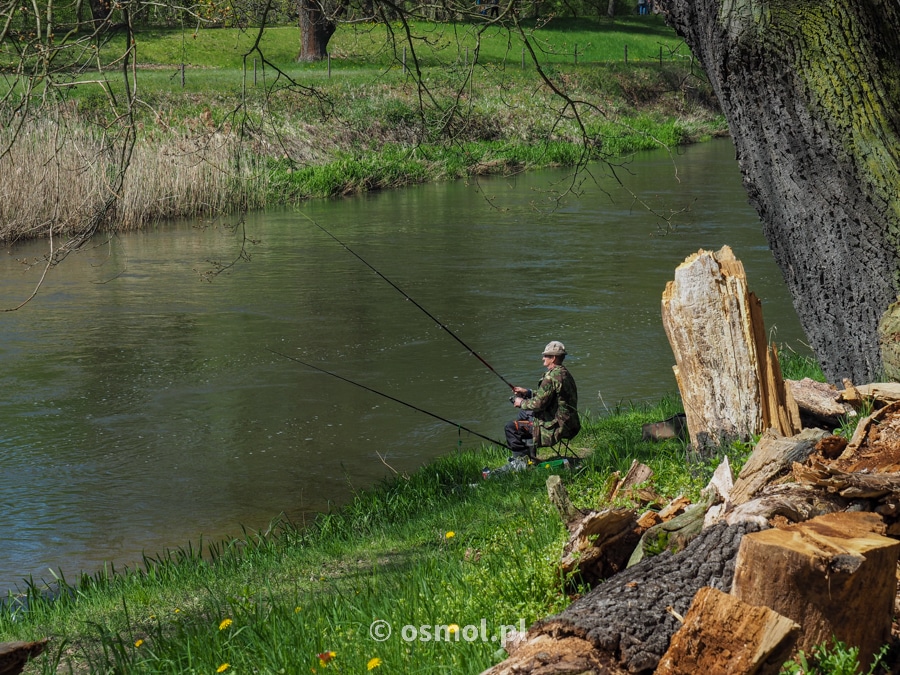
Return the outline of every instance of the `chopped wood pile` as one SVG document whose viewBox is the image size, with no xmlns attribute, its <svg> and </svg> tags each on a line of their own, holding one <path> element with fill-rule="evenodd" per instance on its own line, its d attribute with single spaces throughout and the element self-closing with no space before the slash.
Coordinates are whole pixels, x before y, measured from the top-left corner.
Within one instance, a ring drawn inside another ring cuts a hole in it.
<svg viewBox="0 0 900 675">
<path fill-rule="evenodd" d="M 681 498 L 664 505 L 652 489 L 652 470 L 635 462 L 624 478 L 615 474 L 597 511 L 575 509 L 559 476 L 548 479 L 548 493 L 569 533 L 559 570 L 591 589 L 559 614 L 545 618 L 507 644 L 508 659 L 486 671 L 484 675 L 640 674 L 679 675 L 699 672 L 776 675 L 789 658 L 835 639 L 858 649 L 861 671 L 866 673 L 883 645 L 891 644 L 889 672 L 900 672 L 900 628 L 892 619 L 900 604 L 897 581 L 900 540 L 900 384 L 884 383 L 856 386 L 844 381 L 842 389 L 809 381 L 783 381 L 774 350 L 759 343 L 761 312 L 746 300 L 722 300 L 721 288 L 747 293 L 740 265 L 724 250 L 710 256 L 702 251 L 684 264 L 700 262 L 718 290 L 703 293 L 667 288 L 664 305 L 706 297 L 724 313 L 726 340 L 708 308 L 675 311 L 683 317 L 666 328 L 669 334 L 705 335 L 701 350 L 672 339 L 682 399 L 697 404 L 686 418 L 693 449 L 702 454 L 712 440 L 763 434 L 735 480 L 726 460 L 695 504 Z M 732 347 L 756 374 L 748 380 L 746 374 L 703 377 L 719 363 L 733 363 L 728 352 Z M 601 508 L 625 494 L 642 508 Z M 833 431 L 862 416 L 850 441 Z M 704 275 L 693 270 L 690 283 L 704 286 Z M 753 389 L 756 403 L 748 404 L 745 393 Z M 717 405 L 739 407 L 740 411 L 715 409 Z M 726 345 L 713 360 L 708 352 Z M 746 339 L 735 348 L 735 335 Z"/>
</svg>

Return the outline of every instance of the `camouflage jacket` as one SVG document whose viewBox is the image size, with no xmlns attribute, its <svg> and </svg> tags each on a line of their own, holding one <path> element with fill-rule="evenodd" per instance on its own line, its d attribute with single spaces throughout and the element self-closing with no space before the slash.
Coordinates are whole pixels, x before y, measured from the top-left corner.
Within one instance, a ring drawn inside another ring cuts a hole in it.
<svg viewBox="0 0 900 675">
<path fill-rule="evenodd" d="M 577 388 L 573 378 L 564 365 L 557 365 L 547 371 L 541 380 L 537 389 L 521 403 L 521 409 L 534 411 L 534 438 L 536 447 L 552 446 L 561 440 L 573 438 L 580 430 L 580 421 L 577 409 Z"/>
</svg>

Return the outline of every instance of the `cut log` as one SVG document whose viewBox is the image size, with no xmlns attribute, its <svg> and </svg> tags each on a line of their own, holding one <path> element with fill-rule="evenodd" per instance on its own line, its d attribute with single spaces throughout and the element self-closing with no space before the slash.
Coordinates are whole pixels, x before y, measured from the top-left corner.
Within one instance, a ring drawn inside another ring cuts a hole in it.
<svg viewBox="0 0 900 675">
<path fill-rule="evenodd" d="M 683 513 L 691 504 L 690 500 L 682 495 L 680 495 L 672 500 L 660 510 L 658 515 L 661 522 L 669 521 Z"/>
<path fill-rule="evenodd" d="M 813 429 L 806 429 L 791 438 L 783 438 L 768 432 L 762 436 L 741 471 L 730 493 L 730 502 L 734 505 L 739 505 L 750 500 L 764 487 L 773 481 L 777 476 L 789 474 L 793 463 L 805 461 L 813 451 L 817 442 L 827 435 L 824 431 Z"/>
<path fill-rule="evenodd" d="M 676 553 L 684 548 L 705 527 L 713 524 L 718 518 L 718 511 L 710 512 L 724 506 L 724 502 L 732 485 L 730 465 L 726 457 L 717 468 L 710 482 L 701 493 L 700 503 L 685 505 L 683 512 L 666 517 L 660 514 L 662 522 L 652 526 L 644 532 L 628 563 L 629 568 L 647 556 L 655 555 L 664 550 Z M 680 497 L 673 501 L 672 505 L 684 499 Z"/>
<path fill-rule="evenodd" d="M 900 401 L 889 404 L 860 421 L 848 445 L 835 463 L 841 469 L 850 472 L 866 470 L 887 473 L 900 471 Z"/>
<path fill-rule="evenodd" d="M 767 486 L 760 491 L 755 498 L 734 507 L 726 513 L 723 520 L 732 525 L 744 522 L 752 522 L 762 527 L 767 527 L 775 521 L 791 523 L 801 522 L 823 515 L 836 512 L 845 508 L 848 502 L 835 495 L 830 495 L 820 488 L 804 484 L 789 483 Z"/>
<path fill-rule="evenodd" d="M 882 404 L 900 401 L 900 383 L 894 382 L 888 382 L 886 383 L 874 383 L 858 386 L 854 386 L 850 383 L 845 383 L 845 389 L 839 392 L 840 400 L 855 406 L 859 406 L 865 401 L 874 401 Z"/>
<path fill-rule="evenodd" d="M 733 488 L 733 476 L 730 465 L 729 458 L 725 456 L 715 471 L 711 480 L 705 490 L 714 492 L 714 498 L 704 517 L 703 526 L 707 527 L 719 521 L 727 508 L 730 497 L 730 493 Z"/>
<path fill-rule="evenodd" d="M 674 280 L 668 283 L 662 298 L 663 324 L 675 357 L 675 373 L 685 411 L 690 439 L 696 450 L 718 446 L 725 441 L 737 438 L 746 439 L 773 426 L 783 435 L 791 436 L 799 430 L 799 414 L 780 376 L 776 353 L 766 347 L 766 333 L 759 300 L 748 290 L 743 265 L 736 260 L 730 248 L 726 246 L 715 253 L 702 250 L 686 259 L 676 270 Z"/>
<path fill-rule="evenodd" d="M 518 644 L 511 650 L 509 659 L 485 671 L 482 675 L 521 675 L 526 672 L 535 675 L 631 675 L 628 671 L 618 665 L 607 655 L 595 649 L 589 641 L 576 637 L 568 637 L 557 639 L 547 635 L 539 635 L 528 641 Z M 527 664 L 524 671 L 518 664 Z"/>
<path fill-rule="evenodd" d="M 796 648 L 809 652 L 814 646 L 829 643 L 835 638 L 850 647 L 858 647 L 864 673 L 873 656 L 890 638 L 892 611 L 897 589 L 895 572 L 900 551 L 900 542 L 881 536 L 885 529 L 881 518 L 874 513 L 857 512 L 831 514 L 782 529 L 769 529 L 743 537 L 737 559 L 732 594 L 751 605 L 768 607 L 798 623 L 801 627 Z"/>
<path fill-rule="evenodd" d="M 820 487 L 826 488 L 828 492 L 837 494 L 846 499 L 881 499 L 887 497 L 895 498 L 900 497 L 900 473 L 879 473 L 875 474 L 858 472 L 851 473 L 842 471 L 837 468 L 817 462 L 809 466 L 794 464 L 794 476 L 799 481 Z"/>
<path fill-rule="evenodd" d="M 734 561 L 741 538 L 748 532 L 757 530 L 752 524 L 733 527 L 717 525 L 704 530 L 679 554 L 665 553 L 647 560 L 613 577 L 574 602 L 561 613 L 538 622 L 529 629 L 526 639 L 510 658 L 484 672 L 492 675 L 559 675 L 593 671 L 566 669 L 566 664 L 544 664 L 534 658 L 537 644 L 550 655 L 548 636 L 557 642 L 576 637 L 590 645 L 592 662 L 613 664 L 607 672 L 618 672 L 612 666 L 635 675 L 651 674 L 668 648 L 671 637 L 680 626 L 674 615 L 686 613 L 696 592 L 705 585 L 729 592 L 733 577 Z M 593 672 L 606 672 L 597 668 Z"/>
<path fill-rule="evenodd" d="M 578 575 L 578 580 L 592 587 L 597 583 L 625 569 L 628 560 L 643 531 L 637 524 L 635 512 L 627 509 L 610 509 L 602 511 L 581 511 L 573 505 L 559 476 L 549 476 L 546 483 L 549 499 L 556 507 L 570 534 L 569 540 L 565 546 L 559 567 L 564 577 L 574 574 Z"/>
<path fill-rule="evenodd" d="M 857 415 L 854 407 L 841 399 L 841 394 L 834 385 L 818 382 L 809 378 L 797 381 L 788 380 L 787 384 L 796 403 L 805 426 L 819 426 L 831 430 L 840 425 L 845 417 Z"/>
<path fill-rule="evenodd" d="M 699 673 L 728 673 L 732 675 L 776 675 L 785 661 L 790 657 L 799 627 L 795 622 L 766 607 L 752 607 L 730 595 L 705 586 L 696 595 L 681 627 L 673 637 L 668 649 L 654 675 L 695 675 Z"/>
<path fill-rule="evenodd" d="M 676 438 L 683 440 L 687 440 L 686 416 L 681 412 L 664 420 L 653 423 L 647 423 L 642 425 L 642 441 L 659 441 Z"/>
</svg>

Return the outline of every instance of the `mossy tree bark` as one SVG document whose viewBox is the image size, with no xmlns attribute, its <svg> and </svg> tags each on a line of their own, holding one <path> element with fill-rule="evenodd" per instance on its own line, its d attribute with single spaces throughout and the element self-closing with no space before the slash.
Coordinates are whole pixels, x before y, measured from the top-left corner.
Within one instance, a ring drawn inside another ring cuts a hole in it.
<svg viewBox="0 0 900 675">
<path fill-rule="evenodd" d="M 748 195 L 761 217 L 766 236 L 790 290 L 802 325 L 829 380 L 847 377 L 858 383 L 873 381 L 883 372 L 878 335 L 879 320 L 898 294 L 900 237 L 900 31 L 900 2 L 896 0 L 829 0 L 799 5 L 791 0 L 668 0 L 667 18 L 704 66 L 728 120 Z"/>
</svg>

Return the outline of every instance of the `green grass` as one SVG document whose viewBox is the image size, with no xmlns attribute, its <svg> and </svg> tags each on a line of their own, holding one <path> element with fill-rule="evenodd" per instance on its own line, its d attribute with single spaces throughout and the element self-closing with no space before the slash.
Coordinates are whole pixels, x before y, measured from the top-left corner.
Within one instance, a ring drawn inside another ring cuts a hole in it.
<svg viewBox="0 0 900 675">
<path fill-rule="evenodd" d="M 427 68 L 474 61 L 477 47 L 479 64 L 522 68 L 522 35 L 503 27 L 464 23 L 441 24 L 410 22 L 411 33 L 421 38 L 411 44 L 402 39 L 403 31 L 400 25 L 359 24 L 341 25 L 328 44 L 332 70 L 394 66 L 401 67 L 404 45 L 407 49 L 407 66 L 412 67 L 413 48 L 421 66 Z M 543 64 L 592 64 L 624 62 L 627 55 L 629 61 L 663 61 L 690 59 L 689 53 L 681 41 L 659 16 L 626 17 L 609 20 L 557 18 L 537 27 L 534 21 L 525 21 L 523 33 L 535 43 L 535 49 Z M 253 49 L 259 29 L 218 28 L 146 29 L 138 31 L 138 64 L 175 65 L 185 63 L 202 68 L 242 69 L 245 57 L 250 59 L 248 66 L 252 69 L 252 59 L 256 55 L 260 69 L 263 56 L 273 64 L 298 77 L 327 70 L 325 63 L 299 64 L 295 60 L 299 51 L 299 28 L 295 26 L 273 26 L 265 30 L 257 53 Z M 114 36 L 102 50 L 109 60 L 123 51 L 124 36 Z"/>
<path fill-rule="evenodd" d="M 278 522 L 270 531 L 215 544 L 203 552 L 194 546 L 145 560 L 143 567 L 86 577 L 62 588 L 53 602 L 35 588 L 25 597 L 11 599 L 0 619 L 0 640 L 53 637 L 50 650 L 33 665 L 35 672 L 53 673 L 57 667 L 94 672 L 149 673 L 214 672 L 226 662 L 232 672 L 295 673 L 321 669 L 317 654 L 336 652 L 327 672 L 365 672 L 370 659 L 381 658 L 384 673 L 479 672 L 502 659 L 498 642 L 490 640 L 505 626 L 526 625 L 569 604 L 565 581 L 555 570 L 567 532 L 545 494 L 546 471 L 538 469 L 482 480 L 481 468 L 505 463 L 504 451 L 484 447 L 455 452 L 408 476 L 398 476 L 358 495 L 341 509 L 321 516 L 306 528 Z M 697 496 L 710 477 L 714 462 L 692 461 L 681 442 L 642 443 L 640 424 L 665 418 L 678 409 L 678 400 L 670 397 L 656 406 L 624 406 L 603 417 L 586 416 L 583 431 L 574 444 L 594 452 L 577 470 L 562 475 L 577 507 L 603 509 L 602 496 L 612 471 L 625 472 L 634 458 L 646 463 L 656 471 L 652 486 L 662 494 Z M 453 626 L 461 630 L 443 634 L 449 641 L 424 640 L 422 626 Z M 390 622 L 392 638 L 377 642 L 368 631 L 375 620 Z M 620 498 L 618 506 L 639 506 Z"/>
<path fill-rule="evenodd" d="M 789 347 L 784 347 L 779 352 L 779 362 L 781 366 L 783 375 L 785 379 L 800 380 L 807 378 L 820 382 L 825 382 L 826 380 L 821 368 L 818 363 L 808 350 L 801 352 L 795 350 Z"/>
</svg>

